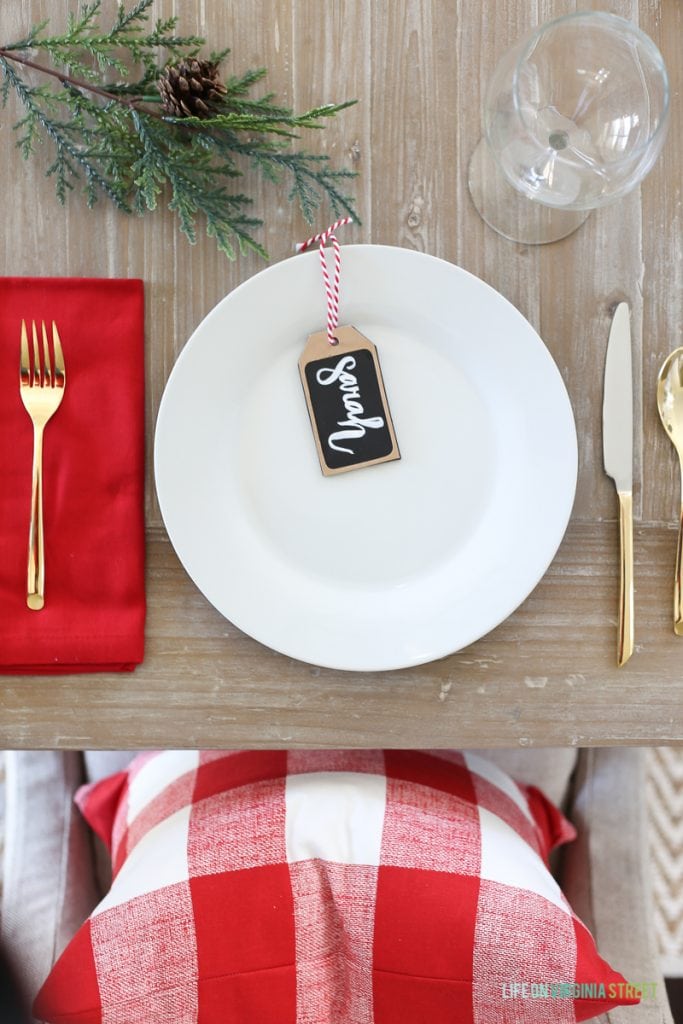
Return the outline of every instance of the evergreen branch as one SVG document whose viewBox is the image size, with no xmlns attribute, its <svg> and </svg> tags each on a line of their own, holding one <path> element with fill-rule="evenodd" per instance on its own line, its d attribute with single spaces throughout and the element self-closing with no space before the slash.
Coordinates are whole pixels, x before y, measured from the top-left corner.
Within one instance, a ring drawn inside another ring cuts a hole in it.
<svg viewBox="0 0 683 1024">
<path fill-rule="evenodd" d="M 28 35 L 24 38 L 12 44 L 6 44 L 6 50 L 23 50 L 32 48 L 36 38 L 49 23 L 48 19 L 35 24 L 30 30 Z"/>
<path fill-rule="evenodd" d="M 357 177 L 355 172 L 347 170 L 334 170 L 329 167 L 329 158 L 325 155 L 314 155 L 301 152 L 288 152 L 283 150 L 279 142 L 272 142 L 268 145 L 262 143 L 242 142 L 234 138 L 225 143 L 225 150 L 246 156 L 261 172 L 265 178 L 275 183 L 279 182 L 283 172 L 291 173 L 293 181 L 289 196 L 290 200 L 297 200 L 305 220 L 311 225 L 324 195 L 328 196 L 334 216 L 345 214 L 353 217 L 356 222 L 361 222 L 354 208 L 352 197 L 341 192 L 337 183 Z M 216 139 L 219 149 L 224 149 Z"/>
<path fill-rule="evenodd" d="M 122 1 L 109 30 L 100 27 L 101 0 L 91 0 L 69 15 L 64 33 L 50 36 L 47 22 L 36 23 L 20 41 L 0 45 L 0 105 L 5 108 L 13 92 L 24 111 L 14 125 L 21 154 L 28 160 L 43 137 L 54 150 L 45 174 L 54 181 L 57 198 L 62 204 L 80 181 L 89 207 L 103 194 L 121 210 L 141 214 L 155 209 L 164 196 L 190 242 L 195 242 L 199 218 L 221 252 L 231 258 L 252 250 L 267 258 L 265 250 L 252 234 L 263 222 L 247 211 L 253 200 L 227 186 L 243 173 L 239 164 L 255 166 L 269 182 L 278 183 L 284 174 L 291 175 L 290 200 L 296 200 L 309 223 L 326 197 L 335 215 L 345 212 L 357 219 L 352 198 L 342 192 L 342 182 L 356 175 L 352 171 L 332 169 L 327 156 L 289 151 L 290 141 L 303 129 L 321 128 L 325 120 L 350 106 L 350 102 L 321 105 L 299 114 L 277 103 L 273 94 L 251 97 L 250 90 L 267 74 L 263 68 L 250 69 L 220 84 L 216 67 L 230 51 L 213 52 L 207 61 L 197 56 L 206 41 L 198 36 L 178 34 L 176 16 L 149 22 L 153 0 L 136 0 L 128 10 Z M 207 101 L 173 99 L 179 75 L 198 75 L 192 89 L 206 91 Z M 44 75 L 59 86 L 33 85 L 23 77 L 23 68 Z M 35 59 L 41 53 L 49 63 Z M 104 70 L 112 81 L 101 79 Z"/>
<path fill-rule="evenodd" d="M 358 222 L 358 216 L 354 209 L 352 197 L 341 192 L 337 186 L 339 182 L 355 177 L 354 172 L 346 170 L 332 170 L 329 166 L 327 156 L 314 156 L 301 152 L 294 153 L 259 154 L 259 159 L 269 161 L 275 168 L 282 167 L 291 173 L 293 181 L 289 196 L 290 200 L 297 200 L 307 223 L 312 224 L 316 213 L 320 206 L 324 194 L 329 200 L 335 217 L 348 215 Z"/>
<path fill-rule="evenodd" d="M 0 60 L 0 65 L 27 112 L 14 128 L 22 127 L 26 130 L 18 143 L 23 156 L 27 158 L 32 152 L 37 127 L 41 127 L 55 147 L 56 153 L 55 163 L 51 167 L 52 174 L 58 171 L 57 178 L 58 185 L 67 176 L 75 179 L 79 177 L 78 167 L 85 178 L 87 204 L 92 207 L 97 198 L 98 191 L 106 195 L 120 209 L 130 213 L 130 207 L 127 201 L 125 182 L 104 175 L 96 163 L 91 160 L 87 151 L 74 142 L 70 136 L 73 126 L 58 121 L 50 116 L 43 104 L 47 95 L 41 88 L 29 88 L 4 61 Z"/>
<path fill-rule="evenodd" d="M 210 153 L 200 145 L 197 137 L 192 140 L 193 159 L 188 163 L 186 152 L 173 143 L 169 144 L 168 136 L 156 122 L 134 114 L 137 131 L 143 146 L 142 154 L 136 166 L 138 177 L 136 183 L 153 209 L 163 181 L 168 181 L 173 192 L 169 206 L 179 217 L 181 229 L 193 244 L 196 240 L 195 222 L 198 214 L 205 215 L 207 235 L 215 238 L 219 249 L 233 260 L 236 254 L 230 237 L 235 236 L 241 252 L 251 249 L 266 257 L 265 249 L 250 236 L 248 228 L 261 226 L 262 222 L 256 218 L 248 217 L 240 210 L 251 202 L 245 195 L 228 193 L 223 185 L 214 183 L 220 172 L 212 162 Z"/>
<path fill-rule="evenodd" d="M 139 21 L 145 21 L 147 17 L 147 12 L 152 5 L 153 0 L 138 0 L 131 9 L 130 11 L 126 12 L 124 4 L 119 1 L 117 18 L 112 27 L 112 34 L 116 35 L 130 26 Z M 177 19 L 173 19 L 173 27 L 177 23 Z"/>
<path fill-rule="evenodd" d="M 119 95 L 85 80 L 79 80 L 70 75 L 38 63 L 27 57 L 18 54 L 8 47 L 0 47 L 0 58 L 13 61 L 52 77 L 60 81 L 62 85 L 67 85 L 88 91 L 103 98 L 132 105 L 134 100 Z"/>
</svg>

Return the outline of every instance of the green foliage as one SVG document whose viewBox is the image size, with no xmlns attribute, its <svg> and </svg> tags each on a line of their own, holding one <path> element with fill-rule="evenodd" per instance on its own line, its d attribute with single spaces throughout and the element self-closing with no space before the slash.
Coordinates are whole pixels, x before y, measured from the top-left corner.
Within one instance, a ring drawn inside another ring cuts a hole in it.
<svg viewBox="0 0 683 1024">
<path fill-rule="evenodd" d="M 206 42 L 202 37 L 177 35 L 177 18 L 160 19 L 150 25 L 151 0 L 138 0 L 128 9 L 120 2 L 114 22 L 106 32 L 99 25 L 101 0 L 91 0 L 69 15 L 64 33 L 50 36 L 47 21 L 35 25 L 24 39 L 0 47 L 0 103 L 4 108 L 14 93 L 24 111 L 15 126 L 19 150 L 27 160 L 46 137 L 55 154 L 46 174 L 54 179 L 57 197 L 62 204 L 71 190 L 81 188 L 90 207 L 104 194 L 123 212 L 140 214 L 154 209 L 163 196 L 177 216 L 181 229 L 194 244 L 198 217 L 203 217 L 207 233 L 230 259 L 250 249 L 267 258 L 267 253 L 252 234 L 263 222 L 248 212 L 253 200 L 231 188 L 247 163 L 257 168 L 273 184 L 288 176 L 291 182 L 289 198 L 298 202 L 306 221 L 311 224 L 324 198 L 335 215 L 355 215 L 352 198 L 343 191 L 353 172 L 333 169 L 327 157 L 291 149 L 301 129 L 322 128 L 324 121 L 352 104 L 323 105 L 300 114 L 277 104 L 272 93 L 254 99 L 249 92 L 266 74 L 265 69 L 253 69 L 227 79 L 220 106 L 206 118 L 166 116 L 155 84 L 164 68 L 197 55 Z M 25 72 L 28 67 L 45 73 L 55 84 L 33 85 Z M 230 51 L 224 50 L 207 58 L 218 64 Z"/>
</svg>

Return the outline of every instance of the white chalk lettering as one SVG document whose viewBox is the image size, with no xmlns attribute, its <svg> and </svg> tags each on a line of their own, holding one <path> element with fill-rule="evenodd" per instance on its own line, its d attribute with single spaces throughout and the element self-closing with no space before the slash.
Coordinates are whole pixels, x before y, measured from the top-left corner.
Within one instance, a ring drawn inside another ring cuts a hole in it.
<svg viewBox="0 0 683 1024">
<path fill-rule="evenodd" d="M 338 444 L 341 440 L 359 439 L 364 437 L 367 429 L 377 429 L 386 425 L 382 416 L 365 417 L 357 377 L 349 371 L 356 368 L 356 361 L 353 356 L 347 355 L 339 359 L 335 367 L 322 367 L 316 373 L 317 382 L 324 387 L 337 382 L 347 416 L 347 420 L 338 420 L 336 426 L 350 428 L 333 432 L 328 438 L 328 446 L 334 450 L 354 455 L 354 449 Z"/>
<path fill-rule="evenodd" d="M 382 417 L 373 417 L 362 419 L 352 419 L 351 417 L 345 421 L 338 421 L 338 426 L 348 426 L 352 428 L 346 431 L 337 431 L 328 436 L 328 443 L 330 447 L 336 450 L 354 454 L 353 449 L 342 447 L 334 443 L 338 440 L 349 438 L 359 438 L 365 435 L 366 428 L 375 429 L 384 426 L 384 421 Z"/>
<path fill-rule="evenodd" d="M 356 365 L 356 359 L 352 356 L 348 355 L 341 358 L 337 363 L 335 367 L 325 367 L 318 370 L 316 376 L 317 381 L 322 385 L 328 385 L 340 379 L 343 387 L 344 384 L 357 385 L 357 380 L 355 376 L 346 372 L 346 366 L 350 369 L 354 369 Z"/>
</svg>

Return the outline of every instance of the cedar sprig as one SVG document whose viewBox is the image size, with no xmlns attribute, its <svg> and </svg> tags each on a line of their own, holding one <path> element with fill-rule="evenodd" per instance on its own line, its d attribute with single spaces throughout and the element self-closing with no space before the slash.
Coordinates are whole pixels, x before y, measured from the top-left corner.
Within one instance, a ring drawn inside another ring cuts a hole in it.
<svg viewBox="0 0 683 1024">
<path fill-rule="evenodd" d="M 103 195 L 124 212 L 143 214 L 164 199 L 178 217 L 180 228 L 192 243 L 196 242 L 198 218 L 204 218 L 206 232 L 229 258 L 253 249 L 266 259 L 267 252 L 253 234 L 263 223 L 251 210 L 252 200 L 233 185 L 249 163 L 272 183 L 290 177 L 289 199 L 298 203 L 306 220 L 311 224 L 323 200 L 327 200 L 334 215 L 357 215 L 345 188 L 355 172 L 332 168 L 328 157 L 292 148 L 301 129 L 321 128 L 326 120 L 352 104 L 347 102 L 319 106 L 299 114 L 277 103 L 273 93 L 254 98 L 251 91 L 267 74 L 264 68 L 248 70 L 223 82 L 225 93 L 204 117 L 170 117 L 163 108 L 156 84 L 165 68 L 197 57 L 206 43 L 202 37 L 178 34 L 176 16 L 150 23 L 151 0 L 138 0 L 128 9 L 122 2 L 109 29 L 100 26 L 101 1 L 92 0 L 70 15 L 63 33 L 49 34 L 47 21 L 34 25 L 23 39 L 0 47 L 0 102 L 4 108 L 13 94 L 23 110 L 15 125 L 19 150 L 27 160 L 45 140 L 54 154 L 46 174 L 54 180 L 57 198 L 63 204 L 72 190 L 81 188 L 90 207 Z M 205 58 L 217 67 L 230 51 L 224 49 Z M 34 85 L 36 71 L 47 79 Z"/>
</svg>

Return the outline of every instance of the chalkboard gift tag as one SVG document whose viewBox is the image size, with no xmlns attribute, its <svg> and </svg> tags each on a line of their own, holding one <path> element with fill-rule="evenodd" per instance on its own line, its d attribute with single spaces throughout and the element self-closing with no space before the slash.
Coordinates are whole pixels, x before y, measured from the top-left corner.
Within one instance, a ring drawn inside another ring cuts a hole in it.
<svg viewBox="0 0 683 1024">
<path fill-rule="evenodd" d="M 305 349 L 299 361 L 299 368 L 322 472 L 327 476 L 398 459 L 400 455 L 387 400 L 375 345 L 352 326 L 344 326 L 334 329 L 338 344 L 330 345 L 327 332 L 323 331 L 310 335 Z"/>
</svg>

